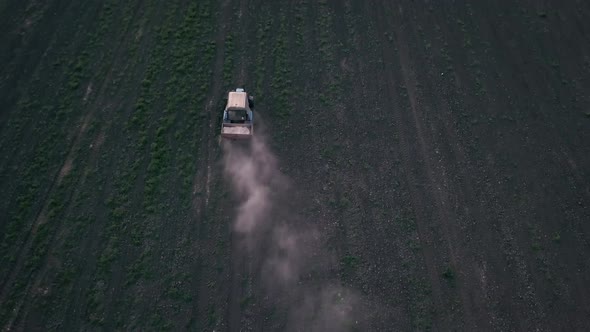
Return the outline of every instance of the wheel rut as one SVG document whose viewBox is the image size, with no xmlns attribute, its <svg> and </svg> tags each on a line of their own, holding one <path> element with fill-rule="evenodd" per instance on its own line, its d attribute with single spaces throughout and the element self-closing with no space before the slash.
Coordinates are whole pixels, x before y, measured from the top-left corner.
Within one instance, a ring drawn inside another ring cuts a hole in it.
<svg viewBox="0 0 590 332">
<path fill-rule="evenodd" d="M 210 308 L 214 308 L 220 299 L 215 297 L 210 286 L 215 280 L 214 262 L 215 262 L 214 252 L 217 238 L 222 234 L 204 234 L 213 227 L 209 227 L 208 211 L 210 202 L 212 184 L 219 175 L 215 168 L 216 158 L 219 148 L 215 139 L 215 125 L 218 114 L 216 107 L 222 95 L 224 55 L 224 42 L 229 28 L 227 23 L 220 24 L 215 37 L 216 51 L 212 73 L 210 95 L 205 104 L 205 109 L 203 113 L 204 122 L 203 123 L 201 139 L 198 152 L 201 158 L 197 166 L 197 171 L 193 180 L 192 209 L 193 222 L 195 223 L 197 238 L 193 238 L 193 248 L 198 254 L 198 258 L 193 270 L 196 277 L 193 280 L 192 291 L 196 296 L 197 300 L 193 306 L 191 317 L 210 317 Z M 227 22 L 231 13 L 230 0 L 224 0 L 220 5 L 220 15 L 218 22 Z"/>
</svg>

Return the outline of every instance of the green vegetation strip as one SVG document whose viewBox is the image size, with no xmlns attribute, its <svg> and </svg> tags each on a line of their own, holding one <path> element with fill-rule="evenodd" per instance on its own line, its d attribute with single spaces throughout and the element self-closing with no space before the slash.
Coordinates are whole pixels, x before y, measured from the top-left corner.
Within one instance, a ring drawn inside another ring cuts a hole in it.
<svg viewBox="0 0 590 332">
<path fill-rule="evenodd" d="M 141 237 L 138 233 L 137 227 L 129 229 L 133 219 L 138 217 L 133 213 L 135 206 L 132 197 L 136 195 L 136 182 L 140 180 L 140 175 L 148 140 L 148 129 L 149 122 L 158 112 L 153 103 L 158 100 L 158 94 L 159 88 L 154 83 L 164 71 L 164 56 L 168 43 L 168 37 L 172 32 L 172 24 L 178 6 L 172 5 L 167 13 L 163 26 L 156 26 L 152 28 L 155 35 L 155 45 L 149 48 L 148 55 L 149 62 L 144 78 L 141 82 L 140 92 L 132 114 L 126 123 L 125 134 L 127 138 L 127 145 L 124 151 L 128 151 L 126 156 L 117 167 L 122 174 L 114 179 L 114 192 L 106 199 L 106 205 L 109 210 L 109 218 L 103 238 L 104 247 L 99 254 L 96 269 L 96 278 L 93 286 L 86 294 L 88 310 L 86 315 L 89 322 L 96 325 L 104 324 L 105 303 L 108 291 L 105 286 L 112 278 L 112 266 L 115 261 L 121 258 L 122 242 L 122 237 L 128 236 L 133 244 L 141 245 Z"/>
<path fill-rule="evenodd" d="M 110 283 L 115 261 L 120 269 L 123 256 L 127 262 L 123 272 L 123 291 L 130 292 L 139 282 L 162 283 L 153 279 L 154 271 L 171 262 L 162 262 L 158 259 L 162 253 L 154 254 L 160 236 L 169 227 L 168 222 L 188 215 L 192 195 L 191 188 L 196 163 L 200 121 L 211 73 L 210 69 L 216 46 L 208 37 L 212 32 L 210 3 L 194 3 L 182 10 L 175 4 L 169 7 L 165 22 L 161 27 L 156 27 L 157 37 L 150 49 L 150 61 L 133 114 L 127 125 L 127 137 L 134 138 L 129 141 L 130 167 L 121 166 L 124 175 L 116 179 L 116 193 L 107 201 L 110 211 L 110 226 L 105 238 L 107 244 L 100 256 L 98 264 L 98 277 L 88 295 L 89 321 L 97 325 L 104 324 L 109 291 L 104 287 L 104 283 Z M 144 318 L 151 315 L 160 319 L 137 320 L 135 324 L 170 325 L 155 308 L 152 313 L 147 312 L 139 314 Z M 138 305 L 130 302 L 116 302 L 121 310 L 128 310 L 127 306 Z M 163 293 L 166 297 L 179 301 L 185 301 L 187 297 L 168 296 Z M 122 236 L 129 236 L 131 247 L 120 240 Z M 144 199 L 136 200 L 137 194 Z M 181 209 L 171 209 L 180 205 Z"/>
</svg>

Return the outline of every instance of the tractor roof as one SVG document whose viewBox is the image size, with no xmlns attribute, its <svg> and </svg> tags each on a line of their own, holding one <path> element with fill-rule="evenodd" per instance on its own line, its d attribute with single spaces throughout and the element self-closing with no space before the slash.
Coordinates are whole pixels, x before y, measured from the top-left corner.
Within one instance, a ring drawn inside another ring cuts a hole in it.
<svg viewBox="0 0 590 332">
<path fill-rule="evenodd" d="M 229 92 L 227 107 L 228 109 L 233 108 L 246 109 L 248 104 L 247 100 L 247 96 L 246 92 L 237 92 L 231 91 L 233 92 Z"/>
</svg>

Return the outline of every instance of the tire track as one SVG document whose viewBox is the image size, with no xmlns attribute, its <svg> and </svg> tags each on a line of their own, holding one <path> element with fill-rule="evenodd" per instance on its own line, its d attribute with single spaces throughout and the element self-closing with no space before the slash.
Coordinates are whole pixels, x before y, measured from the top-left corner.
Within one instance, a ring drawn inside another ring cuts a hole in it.
<svg viewBox="0 0 590 332">
<path fill-rule="evenodd" d="M 55 175 L 46 197 L 45 203 L 37 216 L 23 248 L 20 252 L 17 260 L 16 265 L 11 274 L 9 280 L 4 286 L 0 295 L 0 303 L 4 302 L 8 286 L 13 284 L 14 280 L 19 274 L 22 268 L 23 261 L 27 257 L 32 245 L 37 231 L 40 226 L 48 221 L 47 212 L 49 208 L 49 198 L 55 187 L 59 186 L 64 177 L 68 174 L 77 156 L 80 146 L 85 134 L 99 107 L 91 107 L 89 112 L 82 116 L 79 122 L 79 129 L 75 134 L 66 156 L 59 170 Z M 14 310 L 13 320 L 8 324 L 9 328 L 19 316 L 25 317 L 31 306 L 26 307 L 24 316 L 20 314 L 23 305 L 32 303 L 24 303 L 25 299 L 28 299 L 31 289 L 37 289 L 43 277 L 47 272 L 50 261 L 49 257 L 52 248 L 48 248 L 48 253 L 44 259 L 44 263 L 37 274 L 37 279 L 32 280 L 33 274 L 28 277 L 27 285 L 23 296 Z M 108 73 L 102 83 L 95 101 L 94 105 L 101 105 L 107 89 L 114 73 L 114 68 L 120 61 L 124 61 L 120 56 L 126 43 L 123 38 L 118 44 L 111 61 L 111 65 Z M 78 182 L 72 185 L 73 190 L 67 202 L 70 202 L 76 188 L 83 185 L 85 178 L 81 177 Z M 89 94 L 88 88 L 83 98 L 82 104 L 86 104 Z M 93 153 L 89 160 L 95 159 L 98 154 L 98 149 L 93 149 Z M 59 229 L 52 234 L 52 239 L 56 238 Z M 136 10 L 133 19 L 140 11 Z M 101 129 L 97 135 L 100 135 L 103 129 Z M 35 286 L 31 288 L 32 282 Z M 132 37 L 130 34 L 127 39 Z M 90 81 L 88 87 L 92 84 Z M 56 226 L 60 227 L 61 223 Z"/>
<path fill-rule="evenodd" d="M 347 85 L 356 87 L 350 91 L 348 106 L 354 111 L 370 108 L 374 114 L 359 117 L 343 131 L 353 138 L 350 150 L 358 149 L 356 169 L 361 169 L 373 166 L 380 171 L 367 173 L 361 172 L 354 173 L 358 181 L 353 189 L 348 190 L 358 202 L 351 205 L 362 207 L 362 212 L 347 216 L 349 233 L 344 247 L 350 257 L 360 257 L 364 268 L 371 262 L 379 262 L 372 273 L 363 273 L 360 269 L 349 277 L 355 287 L 365 289 L 370 287 L 368 303 L 369 313 L 364 319 L 373 329 L 400 330 L 427 328 L 430 319 L 429 315 L 430 297 L 418 285 L 423 272 L 425 254 L 411 247 L 410 243 L 419 238 L 416 228 L 408 229 L 401 225 L 406 216 L 414 214 L 403 191 L 412 184 L 403 179 L 404 171 L 397 162 L 405 157 L 398 147 L 398 138 L 402 135 L 397 131 L 395 121 L 391 121 L 391 107 L 389 99 L 384 104 L 382 96 L 390 94 L 383 79 L 375 79 L 375 73 L 391 72 L 393 68 L 382 68 L 381 60 L 386 61 L 384 49 L 391 41 L 376 42 L 384 34 L 389 38 L 387 30 L 379 25 L 375 28 L 374 23 L 382 23 L 375 17 L 367 25 L 368 33 L 358 30 L 364 28 L 358 22 L 372 15 L 354 8 L 352 2 L 348 1 L 343 4 L 348 27 L 341 27 L 343 39 L 350 38 L 345 48 L 351 48 L 355 57 L 345 57 L 350 52 L 344 52 L 341 65 Z M 363 243 L 366 238 L 373 238 L 374 244 Z M 379 202 L 375 197 L 387 197 Z M 356 170 L 346 170 L 351 175 Z M 417 311 L 424 307 L 428 308 L 422 312 Z M 370 227 L 366 221 L 373 221 Z"/>
<path fill-rule="evenodd" d="M 445 174 L 447 173 L 442 163 L 436 163 L 432 158 L 433 154 L 429 148 L 433 145 L 429 140 L 422 123 L 424 118 L 423 109 L 429 107 L 417 99 L 418 95 L 416 90 L 417 82 L 410 55 L 409 45 L 405 35 L 411 30 L 403 21 L 403 9 L 400 4 L 396 9 L 390 5 L 389 12 L 399 14 L 389 16 L 402 24 L 391 24 L 395 29 L 395 37 L 399 50 L 399 58 L 401 69 L 402 79 L 406 88 L 412 116 L 411 121 L 416 130 L 419 153 L 424 163 L 425 172 L 428 180 L 431 185 L 431 191 L 434 197 L 436 210 L 442 225 L 441 229 L 444 236 L 446 249 L 448 250 L 451 266 L 456 270 L 460 271 L 470 264 L 463 264 L 465 256 L 456 245 L 460 239 L 456 226 L 452 221 L 458 218 L 453 212 L 448 198 L 450 192 L 455 192 Z M 461 316 L 467 329 L 472 330 L 476 328 L 473 317 L 472 308 L 474 304 L 471 299 L 473 294 L 469 294 L 469 290 L 460 286 L 459 291 L 463 313 Z M 472 272 L 467 272 L 472 276 Z"/>
<path fill-rule="evenodd" d="M 50 202 L 49 198 L 61 181 L 68 171 L 67 168 L 71 168 L 74 158 L 74 153 L 78 150 L 81 141 L 86 131 L 88 122 L 90 122 L 94 112 L 92 111 L 82 117 L 78 122 L 80 123 L 78 131 L 73 136 L 72 144 L 68 148 L 68 152 L 65 159 L 55 174 L 44 199 L 42 206 L 36 216 L 30 230 L 27 234 L 21 249 L 19 251 L 18 258 L 16 259 L 15 266 L 12 270 L 7 279 L 3 284 L 0 294 L 0 302 L 4 302 L 9 288 L 13 283 L 23 267 L 23 262 L 30 250 L 38 230 L 40 226 L 48 222 L 47 214 Z"/>
<path fill-rule="evenodd" d="M 195 249 L 199 256 L 194 271 L 196 276 L 193 280 L 193 293 L 197 295 L 192 311 L 192 317 L 199 317 L 203 321 L 210 316 L 209 307 L 220 300 L 214 298 L 206 280 L 214 280 L 213 257 L 216 236 L 204 234 L 210 229 L 204 224 L 209 222 L 208 211 L 211 194 L 211 188 L 212 178 L 219 176 L 217 171 L 212 168 L 215 163 L 215 157 L 218 151 L 218 147 L 215 143 L 215 126 L 218 115 L 217 102 L 221 97 L 221 89 L 223 84 L 224 44 L 229 27 L 227 22 L 231 12 L 230 0 L 224 0 L 220 5 L 221 14 L 218 18 L 219 25 L 215 41 L 217 46 L 215 60 L 211 79 L 212 83 L 211 95 L 207 101 L 204 113 L 205 118 L 202 138 L 200 144 L 199 150 L 200 159 L 194 179 L 192 206 L 193 221 L 196 226 L 198 237 Z M 204 197 L 199 194 L 204 193 Z"/>
<path fill-rule="evenodd" d="M 416 186 L 418 178 L 415 172 L 419 171 L 424 167 L 425 174 L 434 188 L 440 188 L 437 184 L 432 182 L 431 173 L 426 163 L 427 156 L 424 149 L 425 141 L 415 113 L 415 105 L 410 104 L 411 116 L 413 120 L 409 119 L 406 120 L 401 107 L 403 102 L 398 99 L 399 93 L 395 86 L 395 82 L 406 80 L 403 66 L 407 64 L 403 55 L 399 55 L 389 46 L 389 41 L 384 41 L 381 51 L 383 59 L 398 59 L 402 73 L 402 79 L 394 76 L 395 68 L 388 67 L 385 61 L 383 73 L 385 85 L 390 95 L 395 97 L 389 98 L 389 103 L 393 105 L 396 129 L 399 134 L 399 141 L 406 178 L 415 215 L 418 234 L 432 290 L 435 308 L 445 308 L 445 302 L 440 277 L 439 264 L 437 258 L 444 254 L 433 240 L 437 237 L 428 224 L 428 209 L 425 205 L 427 201 L 431 199 L 426 193 L 421 193 Z M 390 17 L 374 6 L 367 6 L 367 11 L 371 13 L 371 16 L 376 18 L 380 31 L 386 31 L 390 24 Z M 446 321 L 444 313 L 437 310 L 434 317 L 433 328 L 447 331 L 451 325 Z M 418 150 L 416 154 L 412 154 L 410 143 L 415 140 L 406 128 L 416 128 Z M 396 28 L 396 41 L 399 41 L 401 32 Z M 402 42 L 398 42 L 398 46 L 402 48 Z M 422 161 L 425 165 L 417 162 L 418 160 Z M 410 96 L 410 103 L 413 103 Z"/>
<path fill-rule="evenodd" d="M 488 266 L 502 260 L 502 256 L 493 251 L 485 253 L 481 252 L 481 248 L 490 248 L 499 242 L 496 238 L 500 236 L 493 228 L 498 222 L 490 218 L 484 211 L 491 210 L 490 206 L 483 201 L 478 199 L 471 179 L 488 178 L 484 175 L 474 175 L 480 172 L 474 168 L 473 162 L 467 158 L 463 137 L 459 137 L 451 116 L 459 116 L 451 111 L 454 98 L 460 99 L 465 97 L 458 96 L 454 86 L 448 88 L 440 88 L 439 84 L 446 87 L 444 84 L 430 78 L 439 76 L 435 61 L 430 53 L 421 51 L 421 44 L 414 51 L 417 57 L 423 57 L 427 65 L 416 70 L 416 80 L 422 79 L 423 88 L 416 92 L 418 98 L 425 100 L 425 112 L 442 124 L 438 130 L 441 136 L 444 132 L 444 137 L 434 144 L 435 150 L 441 153 L 439 162 L 444 162 L 443 174 L 448 185 L 449 199 L 456 212 L 458 230 L 466 232 L 461 234 L 463 238 L 455 238 L 453 241 L 467 245 L 464 249 L 459 251 L 460 256 L 456 269 L 463 285 L 472 286 L 466 290 L 471 300 L 470 306 L 472 315 L 471 328 L 482 328 L 482 323 L 486 329 L 505 327 L 506 320 L 497 311 L 494 305 L 499 299 L 491 290 L 496 286 L 496 278 L 490 280 Z M 440 24 L 445 35 L 449 34 L 445 26 L 446 22 L 437 22 L 435 15 L 423 15 L 420 9 L 411 8 L 413 16 L 422 15 L 421 20 Z M 417 31 L 422 33 L 424 27 L 412 25 L 412 32 L 415 38 L 420 39 Z M 425 32 L 425 36 L 433 36 L 437 33 L 433 29 Z M 471 207 L 462 213 L 458 207 Z M 435 43 L 434 49 L 445 46 Z M 430 45 L 431 40 L 424 40 L 423 43 Z M 471 220 L 487 221 L 478 223 Z M 433 112 L 433 108 L 442 112 Z M 477 232 L 471 229 L 478 227 Z M 477 243 L 475 248 L 470 245 Z M 455 74 L 456 79 L 460 78 Z"/>
<path fill-rule="evenodd" d="M 246 298 L 251 299 L 253 295 L 252 284 L 252 257 L 249 257 L 248 253 L 244 252 L 242 244 L 231 228 L 233 224 L 230 227 L 230 241 L 231 251 L 229 277 L 229 287 L 227 305 L 227 326 L 230 331 L 238 331 L 245 326 L 244 316 L 242 310 L 244 303 L 242 299 Z M 248 46 L 248 42 L 249 23 L 251 18 L 248 12 L 248 0 L 239 0 L 239 11 L 238 15 L 237 26 L 241 27 L 241 34 L 236 37 L 240 42 L 239 49 L 237 53 L 241 54 L 236 83 L 241 87 L 246 88 L 248 80 L 247 70 L 249 69 L 246 62 L 249 57 L 245 56 L 249 50 Z M 243 280 L 251 281 L 244 285 Z M 247 88 L 246 92 L 251 93 Z"/>
<path fill-rule="evenodd" d="M 89 273 L 92 267 L 96 265 L 97 257 L 92 254 L 97 248 L 100 240 L 100 236 L 95 236 L 83 245 L 80 256 L 80 277 L 75 279 L 72 285 L 73 294 L 65 310 L 65 314 L 63 324 L 66 330 L 82 326 L 82 316 L 84 312 L 84 306 L 81 302 L 83 293 L 87 290 L 94 275 Z M 122 57 L 122 53 L 125 49 L 124 46 L 129 45 L 136 37 L 132 25 L 130 25 L 126 34 L 122 39 L 113 55 L 113 63 L 101 86 L 95 102 L 97 108 L 105 104 L 105 100 L 108 99 L 107 92 L 108 87 L 112 80 L 114 69 L 126 64 L 127 59 Z M 104 144 L 104 134 L 113 128 L 111 127 L 103 126 L 95 138 L 93 145 L 93 151 L 88 163 L 88 165 L 92 165 L 97 159 L 99 155 L 99 148 Z M 135 6 L 133 17 L 130 20 L 131 23 L 135 22 L 139 14 L 145 14 L 145 11 L 140 8 L 144 6 L 145 0 L 139 0 Z M 89 234 L 98 233 L 102 223 L 97 220 L 90 226 Z M 106 195 L 109 191 L 105 188 L 98 196 L 97 201 L 103 203 Z M 95 210 L 96 215 L 100 215 L 100 203 Z M 122 103 L 112 108 L 114 112 Z M 110 182 L 107 187 L 112 186 Z"/>
<path fill-rule="evenodd" d="M 22 261 L 22 253 L 30 244 L 32 234 L 34 236 L 43 213 L 46 213 L 46 204 L 55 186 L 59 181 L 59 175 L 64 168 L 65 164 L 63 163 L 57 167 L 54 174 L 52 175 L 53 169 L 52 171 L 53 165 L 47 165 L 46 170 L 49 176 L 47 176 L 47 190 L 41 190 L 38 194 L 33 196 L 35 202 L 28 208 L 29 212 L 24 215 L 31 217 L 22 219 L 23 224 L 22 229 L 18 231 L 25 236 L 19 236 L 20 238 L 12 243 L 11 247 L 19 247 L 15 264 L 16 263 L 20 264 Z M 63 142 L 67 143 L 71 142 L 69 146 L 65 146 L 63 150 L 70 152 L 72 147 L 81 131 L 69 131 L 63 130 Z M 41 125 L 35 126 L 32 119 L 30 119 L 24 129 L 26 136 L 38 136 L 40 133 L 35 133 L 36 129 L 41 128 Z M 11 272 L 5 271 L 8 273 L 3 278 L 0 293 L 0 301 L 4 301 L 6 283 L 14 278 L 11 276 Z M 53 34 L 51 40 L 51 42 L 44 51 L 44 56 L 53 47 L 57 37 Z M 11 157 L 7 161 L 11 161 L 13 162 L 18 159 L 17 153 L 20 149 L 16 149 L 10 153 Z M 82 116 L 76 123 L 73 115 L 71 118 L 67 119 L 67 123 L 71 123 L 72 125 L 83 122 L 84 116 Z M 44 62 L 42 57 L 35 65 L 35 72 L 40 71 Z M 28 182 L 23 178 L 28 172 L 28 170 L 18 174 L 19 181 Z M 31 160 L 25 161 L 21 160 L 20 163 L 30 165 L 36 162 L 35 157 Z M 39 148 L 39 142 L 32 141 L 27 144 L 35 146 L 32 151 Z M 19 204 L 17 199 L 8 204 L 16 206 Z M 64 80 L 68 78 L 71 73 L 63 73 Z M 46 121 L 44 117 L 37 118 L 38 124 L 42 121 Z M 90 45 L 83 43 L 81 47 L 86 48 L 90 47 Z M 9 263 L 12 268 L 12 270 L 19 266 L 17 265 Z M 68 11 L 64 15 L 69 14 L 69 10 L 74 10 L 70 7 L 67 7 Z M 54 31 L 60 31 L 58 30 L 64 27 L 61 26 Z M 46 133 L 41 132 L 41 133 L 50 135 L 54 133 Z M 76 36 L 81 32 L 78 32 L 73 35 Z M 27 189 L 21 188 L 22 192 Z M 60 91 L 56 91 L 56 93 L 63 93 Z M 30 176 L 41 176 L 39 174 Z M 55 150 L 50 152 L 55 154 Z M 28 231 L 24 231 L 26 227 Z M 18 250 L 14 250 L 15 254 Z M 63 97 L 66 95 L 60 95 Z M 18 188 L 18 186 L 13 188 Z M 21 135 L 19 136 L 26 137 Z"/>
<path fill-rule="evenodd" d="M 464 237 L 462 244 L 467 245 L 462 253 L 471 253 L 461 260 L 462 285 L 470 282 L 479 286 L 470 289 L 474 299 L 472 312 L 474 316 L 473 321 L 479 329 L 483 324 L 488 328 L 501 329 L 514 328 L 511 313 L 521 311 L 497 291 L 502 284 L 505 288 L 516 287 L 506 280 L 512 279 L 515 272 L 507 271 L 504 264 L 508 264 L 501 250 L 485 250 L 498 246 L 508 235 L 509 230 L 501 225 L 504 221 L 502 207 L 497 204 L 499 193 L 489 187 L 485 188 L 480 185 L 482 181 L 487 182 L 496 176 L 488 169 L 484 169 L 486 162 L 494 166 L 492 156 L 488 154 L 484 160 L 469 155 L 469 143 L 474 139 L 460 126 L 465 113 L 461 112 L 464 107 L 477 107 L 478 101 L 474 99 L 470 85 L 472 75 L 463 64 L 470 63 L 465 52 L 458 51 L 450 55 L 455 59 L 452 66 L 453 78 L 457 84 L 447 87 L 446 83 L 449 79 L 425 80 L 425 90 L 430 90 L 431 94 L 424 92 L 424 96 L 435 109 L 448 110 L 437 117 L 443 125 L 448 153 L 453 159 L 446 160 L 450 172 L 447 176 L 460 184 L 452 186 L 457 206 L 469 207 L 463 211 L 458 210 L 458 216 L 465 219 L 459 222 Z M 449 21 L 431 14 L 425 18 L 433 28 L 425 33 L 431 37 L 433 49 L 442 49 L 461 50 L 464 46 L 449 25 Z M 438 66 L 434 58 L 429 58 L 429 62 L 431 77 L 439 77 L 440 69 L 448 65 L 449 59 L 439 60 Z M 457 18 L 458 24 L 464 24 L 457 14 L 446 14 Z M 433 57 L 446 58 L 435 51 Z M 500 307 L 513 308 L 500 311 Z M 496 211 L 495 215 L 486 211 Z M 464 269 L 472 265 L 468 271 Z M 428 71 L 424 75 L 428 77 Z"/>
</svg>

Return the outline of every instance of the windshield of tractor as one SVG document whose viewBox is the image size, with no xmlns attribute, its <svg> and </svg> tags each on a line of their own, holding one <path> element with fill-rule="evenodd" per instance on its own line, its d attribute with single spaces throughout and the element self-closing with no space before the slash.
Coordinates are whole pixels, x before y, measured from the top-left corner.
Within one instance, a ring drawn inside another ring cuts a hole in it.
<svg viewBox="0 0 590 332">
<path fill-rule="evenodd" d="M 228 113 L 228 120 L 233 123 L 233 122 L 240 123 L 247 121 L 248 121 L 248 114 L 246 110 L 229 110 Z"/>
</svg>

